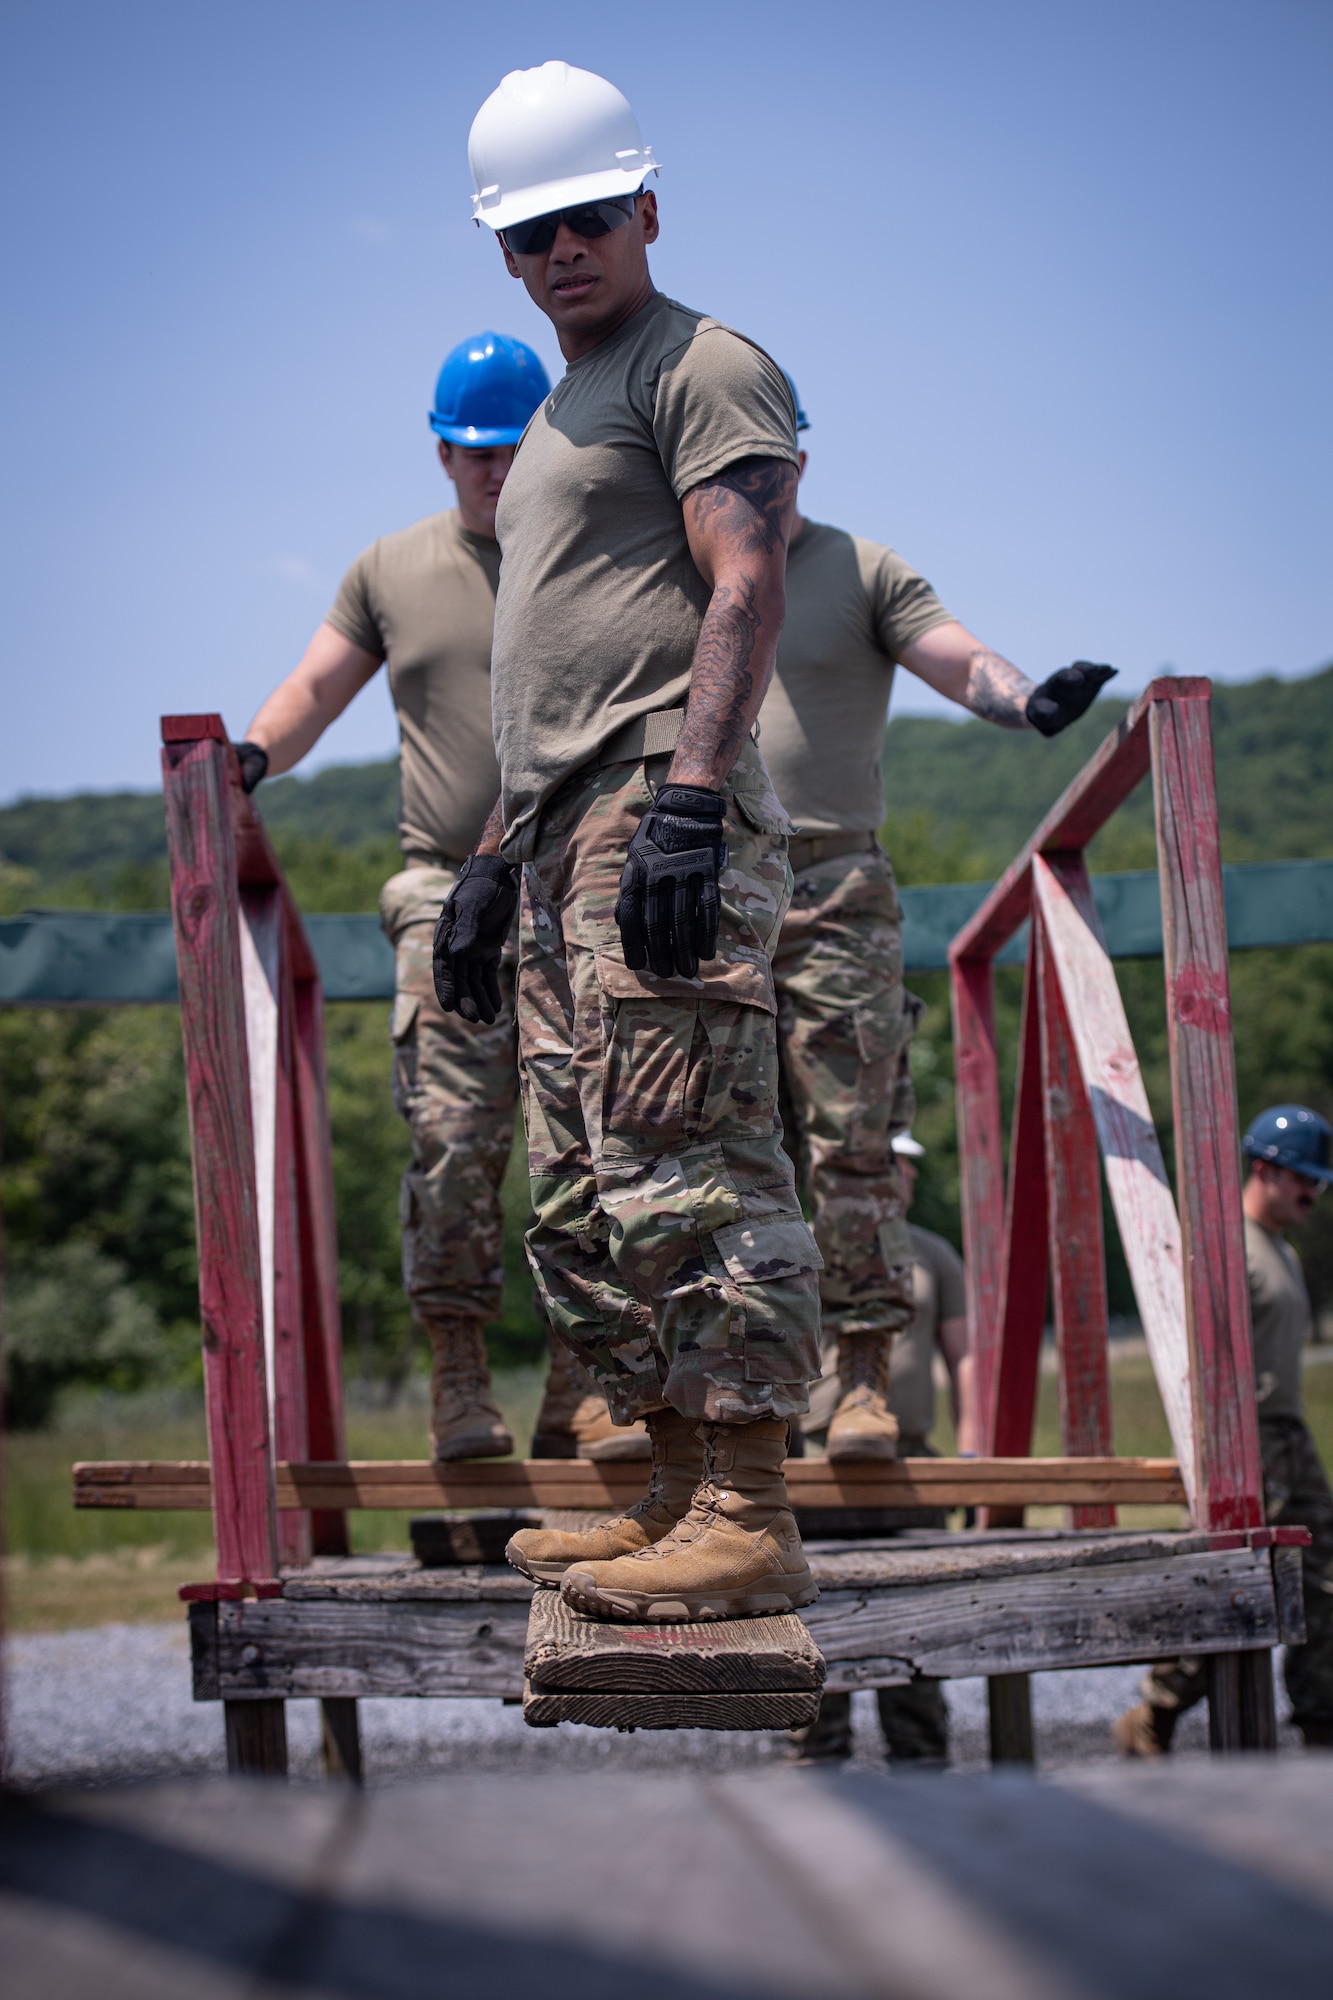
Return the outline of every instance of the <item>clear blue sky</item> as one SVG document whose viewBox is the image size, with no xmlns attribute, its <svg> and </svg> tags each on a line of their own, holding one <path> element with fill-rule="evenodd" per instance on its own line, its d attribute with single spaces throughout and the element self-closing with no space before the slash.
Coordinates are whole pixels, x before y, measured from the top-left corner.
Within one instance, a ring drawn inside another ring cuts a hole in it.
<svg viewBox="0 0 1333 2000">
<path fill-rule="evenodd" d="M 6 627 L 0 795 L 155 784 L 158 713 L 219 708 L 237 735 L 324 614 L 344 567 L 368 541 L 448 502 L 424 416 L 442 352 L 487 323 L 524 336 L 558 367 L 553 339 L 470 216 L 465 144 L 472 113 L 506 70 L 558 56 L 609 74 L 633 101 L 663 166 L 657 283 L 767 344 L 794 374 L 814 422 L 805 511 L 901 548 L 967 623 L 1037 676 L 1077 655 L 1115 662 L 1132 690 L 1163 666 L 1226 677 L 1307 672 L 1333 655 L 1329 102 L 1333 99 L 1333 9 L 1323 0 L 876 0 L 876 4 L 503 5 L 479 9 L 402 0 L 231 0 L 225 5 L 9 0 L 2 32 Z M 385 755 L 395 737 L 383 683 L 366 692 L 310 763 Z M 902 678 L 898 708 L 931 706 Z"/>
</svg>

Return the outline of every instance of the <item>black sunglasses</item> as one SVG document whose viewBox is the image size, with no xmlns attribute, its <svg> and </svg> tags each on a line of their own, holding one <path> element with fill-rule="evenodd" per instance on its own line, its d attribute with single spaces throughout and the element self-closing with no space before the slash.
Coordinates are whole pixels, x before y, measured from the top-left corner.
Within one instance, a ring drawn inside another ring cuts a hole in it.
<svg viewBox="0 0 1333 2000">
<path fill-rule="evenodd" d="M 595 239 L 623 227 L 633 216 L 637 195 L 626 195 L 573 206 L 544 214 L 512 225 L 499 232 L 503 244 L 514 255 L 538 254 L 551 248 L 562 222 L 583 239 Z"/>
</svg>

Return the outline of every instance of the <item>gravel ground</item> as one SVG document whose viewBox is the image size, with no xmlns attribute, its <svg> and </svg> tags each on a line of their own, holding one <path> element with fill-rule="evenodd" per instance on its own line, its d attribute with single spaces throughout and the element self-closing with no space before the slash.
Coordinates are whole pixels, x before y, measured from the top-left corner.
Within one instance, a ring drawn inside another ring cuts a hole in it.
<svg viewBox="0 0 1333 2000">
<path fill-rule="evenodd" d="M 6 1700 L 12 1780 L 23 1785 L 98 1784 L 224 1769 L 222 1719 L 218 1706 L 191 1701 L 186 1630 L 175 1625 L 121 1626 L 13 1639 L 6 1649 Z M 361 1705 L 367 1779 L 374 1784 L 450 1770 L 747 1768 L 781 1759 L 784 1740 L 772 1733 L 688 1731 L 624 1735 L 568 1725 L 555 1730 L 528 1730 L 519 1708 L 481 1700 L 365 1700 Z M 1035 1675 L 1033 1686 L 1039 1761 L 1046 1770 L 1113 1759 L 1108 1723 L 1134 1699 L 1140 1669 L 1119 1667 Z M 986 1752 L 986 1684 L 978 1678 L 949 1684 L 955 1768 L 983 1769 Z M 294 1776 L 319 1775 L 317 1706 L 311 1701 L 288 1703 L 289 1742 Z M 872 1694 L 855 1695 L 856 1764 L 878 1765 L 882 1748 Z M 1184 1719 L 1177 1740 L 1181 1752 L 1206 1751 L 1205 1710 Z M 1284 1727 L 1283 1744 L 1300 1740 Z"/>
</svg>

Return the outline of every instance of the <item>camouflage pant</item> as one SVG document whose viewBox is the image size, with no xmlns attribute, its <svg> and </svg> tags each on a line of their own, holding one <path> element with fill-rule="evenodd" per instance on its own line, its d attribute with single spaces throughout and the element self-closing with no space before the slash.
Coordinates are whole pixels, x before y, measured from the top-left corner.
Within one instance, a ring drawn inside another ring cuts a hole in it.
<svg viewBox="0 0 1333 2000">
<path fill-rule="evenodd" d="M 666 770 L 667 759 L 585 768 L 558 790 L 541 817 L 535 859 L 525 865 L 520 921 L 519 1012 L 522 1080 L 535 1220 L 527 1238 L 530 1262 L 553 1326 L 591 1368 L 621 1424 L 667 1403 L 689 1416 L 724 1421 L 800 1413 L 819 1365 L 818 1251 L 800 1211 L 778 1124 L 774 997 L 768 956 L 788 895 L 784 818 L 757 752 L 748 742 L 726 787 L 728 855 L 718 953 L 692 981 L 631 972 L 625 965 L 612 913 L 627 845 Z"/>
<path fill-rule="evenodd" d="M 1333 1724 L 1333 1495 L 1308 1427 L 1297 1418 L 1272 1418 L 1260 1422 L 1266 1517 L 1270 1525 L 1303 1526 L 1311 1530 L 1312 1542 L 1302 1553 L 1307 1643 L 1286 1649 L 1285 1678 L 1294 1724 L 1326 1732 Z M 1154 1707 L 1186 1711 L 1205 1698 L 1207 1690 L 1206 1662 L 1195 1657 L 1154 1664 L 1143 1682 L 1143 1696 Z"/>
<path fill-rule="evenodd" d="M 502 1013 L 490 1029 L 442 1013 L 435 995 L 431 965 L 433 930 L 443 901 L 457 878 L 457 868 L 416 866 L 391 878 L 380 895 L 381 923 L 396 953 L 396 994 L 392 1018 L 394 1103 L 412 1131 L 413 1157 L 402 1179 L 400 1200 L 404 1285 L 418 1320 L 457 1315 L 493 1320 L 500 1313 L 503 1287 L 503 1222 L 499 1192 L 512 1144 L 518 1085 L 514 1008 L 514 950 L 511 945 L 501 969 Z"/>
<path fill-rule="evenodd" d="M 831 858 L 799 874 L 772 967 L 777 995 L 783 1119 L 807 1196 L 824 1268 L 820 1286 L 825 1337 L 900 1330 L 912 1317 L 912 1256 L 892 1136 L 908 1128 L 914 1107 L 907 1051 L 922 1005 L 904 988 L 900 908 L 888 857 L 877 851 Z"/>
</svg>

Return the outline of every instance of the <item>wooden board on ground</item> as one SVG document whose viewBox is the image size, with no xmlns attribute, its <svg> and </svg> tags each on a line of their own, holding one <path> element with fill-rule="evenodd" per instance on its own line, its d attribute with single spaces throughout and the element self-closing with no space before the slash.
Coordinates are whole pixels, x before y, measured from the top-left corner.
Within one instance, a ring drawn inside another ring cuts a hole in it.
<svg viewBox="0 0 1333 2000">
<path fill-rule="evenodd" d="M 554 1590 L 539 1589 L 532 1600 L 525 1657 L 524 1715 L 534 1727 L 566 1721 L 619 1729 L 683 1727 L 742 1730 L 800 1727 L 816 1719 L 825 1665 L 802 1620 L 793 1614 L 692 1624 L 633 1625 L 589 1620 L 570 1610 Z"/>
<path fill-rule="evenodd" d="M 882 1465 L 830 1465 L 825 1461 L 789 1461 L 785 1477 L 796 1508 L 988 1505 L 996 1506 L 1172 1504 L 1185 1499 L 1178 1466 L 1173 1460 L 1133 1458 L 1054 1460 L 1007 1458 L 960 1460 L 915 1458 Z M 612 1512 L 642 1497 L 648 1478 L 643 1464 L 537 1460 L 435 1465 L 428 1461 L 277 1464 L 277 1501 L 280 1509 L 581 1508 Z M 79 1463 L 74 1468 L 74 1505 L 81 1508 L 207 1510 L 211 1500 L 211 1470 L 206 1462 L 119 1462 Z"/>
</svg>

